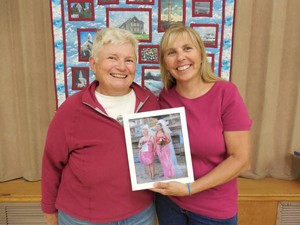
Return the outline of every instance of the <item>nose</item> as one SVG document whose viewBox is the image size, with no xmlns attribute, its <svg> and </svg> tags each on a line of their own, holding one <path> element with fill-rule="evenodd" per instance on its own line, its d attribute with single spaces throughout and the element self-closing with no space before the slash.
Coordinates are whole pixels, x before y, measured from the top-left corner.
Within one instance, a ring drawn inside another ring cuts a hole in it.
<svg viewBox="0 0 300 225">
<path fill-rule="evenodd" d="M 180 61 L 184 60 L 185 59 L 185 55 L 183 51 L 179 51 L 177 54 L 177 60 Z"/>
<path fill-rule="evenodd" d="M 118 60 L 117 68 L 121 71 L 123 71 L 127 68 L 126 67 L 125 61 L 121 60 Z"/>
</svg>

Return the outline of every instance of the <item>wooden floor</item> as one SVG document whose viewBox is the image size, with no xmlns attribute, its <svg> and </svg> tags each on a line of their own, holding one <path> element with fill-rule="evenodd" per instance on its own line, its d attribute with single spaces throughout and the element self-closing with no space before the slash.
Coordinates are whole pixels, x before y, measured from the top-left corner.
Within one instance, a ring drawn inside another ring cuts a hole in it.
<svg viewBox="0 0 300 225">
<path fill-rule="evenodd" d="M 246 225 L 271 225 L 276 224 L 276 219 L 278 203 L 280 201 L 300 201 L 300 179 L 293 181 L 278 180 L 271 178 L 267 178 L 260 180 L 253 180 L 241 178 L 238 178 L 238 182 L 239 194 L 238 198 L 239 216 L 238 214 L 239 224 Z M 41 182 L 27 182 L 22 179 L 17 179 L 12 181 L 0 183 L 0 202 L 40 202 L 41 198 Z"/>
</svg>

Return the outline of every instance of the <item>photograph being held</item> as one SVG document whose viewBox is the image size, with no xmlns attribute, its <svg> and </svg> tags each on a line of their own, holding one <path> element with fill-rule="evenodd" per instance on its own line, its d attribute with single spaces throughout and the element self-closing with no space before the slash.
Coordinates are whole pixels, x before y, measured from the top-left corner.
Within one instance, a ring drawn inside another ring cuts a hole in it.
<svg viewBox="0 0 300 225">
<path fill-rule="evenodd" d="M 162 109 L 178 107 L 185 107 L 192 162 L 195 182 L 187 184 L 174 181 L 166 182 L 156 182 L 152 190 L 156 192 L 155 201 L 157 215 L 160 225 L 171 224 L 190 224 L 192 220 L 194 224 L 237 224 L 237 199 L 238 191 L 236 178 L 250 168 L 251 146 L 250 130 L 252 123 L 242 98 L 234 84 L 223 79 L 214 74 L 207 59 L 205 47 L 199 33 L 192 28 L 179 25 L 175 25 L 168 28 L 162 37 L 160 45 L 160 65 L 161 75 L 164 87 L 159 96 L 159 102 Z"/>
<path fill-rule="evenodd" d="M 146 166 L 149 177 L 153 179 L 155 175 L 155 170 L 154 161 L 155 157 L 154 146 L 154 132 L 150 129 L 149 129 L 148 125 L 145 125 L 142 129 L 142 135 L 143 135 L 140 139 L 138 144 L 138 148 L 140 148 L 139 154 L 140 162 L 144 164 Z"/>
<path fill-rule="evenodd" d="M 81 224 L 118 224 L 122 223 L 131 224 L 155 224 L 154 193 L 148 190 L 132 191 L 123 123 L 120 119 L 123 115 L 160 109 L 156 98 L 152 93 L 133 82 L 136 70 L 138 41 L 133 34 L 128 31 L 117 28 L 107 28 L 97 32 L 92 49 L 92 55 L 89 59 L 90 67 L 96 78 L 89 86 L 67 98 L 57 111 L 48 129 L 42 164 L 42 196 L 41 207 L 48 225 Z"/>
</svg>

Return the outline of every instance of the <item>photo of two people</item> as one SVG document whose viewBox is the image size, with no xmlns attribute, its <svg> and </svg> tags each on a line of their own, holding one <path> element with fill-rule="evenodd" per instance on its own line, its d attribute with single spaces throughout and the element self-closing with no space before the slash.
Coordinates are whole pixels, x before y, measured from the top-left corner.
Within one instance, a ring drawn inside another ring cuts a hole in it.
<svg viewBox="0 0 300 225">
<path fill-rule="evenodd" d="M 177 108 L 147 112 L 129 115 L 124 115 L 123 119 L 125 132 L 128 157 L 129 162 L 132 186 L 133 190 L 152 188 L 154 182 L 175 180 L 184 183 L 193 181 L 193 175 L 186 124 L 184 107 L 180 108 Z"/>
</svg>

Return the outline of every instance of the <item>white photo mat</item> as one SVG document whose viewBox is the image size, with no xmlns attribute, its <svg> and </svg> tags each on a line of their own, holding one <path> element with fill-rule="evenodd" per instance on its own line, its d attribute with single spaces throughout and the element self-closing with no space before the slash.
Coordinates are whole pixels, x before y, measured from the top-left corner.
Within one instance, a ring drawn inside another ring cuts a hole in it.
<svg viewBox="0 0 300 225">
<path fill-rule="evenodd" d="M 127 151 L 129 166 L 132 188 L 133 191 L 153 188 L 153 184 L 156 182 L 162 182 L 177 181 L 183 183 L 189 183 L 194 181 L 194 177 L 193 172 L 189 142 L 186 119 L 184 107 L 179 107 L 177 108 L 158 110 L 133 114 L 128 114 L 123 116 L 124 129 L 125 133 Z M 147 123 L 152 131 L 156 132 L 156 122 L 161 119 L 167 122 L 168 127 L 171 131 L 170 135 L 174 142 L 174 147 L 179 168 L 181 169 L 183 175 L 176 175 L 171 178 L 165 178 L 158 158 L 156 155 L 155 162 L 156 167 L 155 169 L 156 173 L 155 178 L 151 179 L 148 175 L 144 165 L 139 160 L 138 148 L 137 147 L 139 141 L 142 136 L 141 130 Z"/>
</svg>

